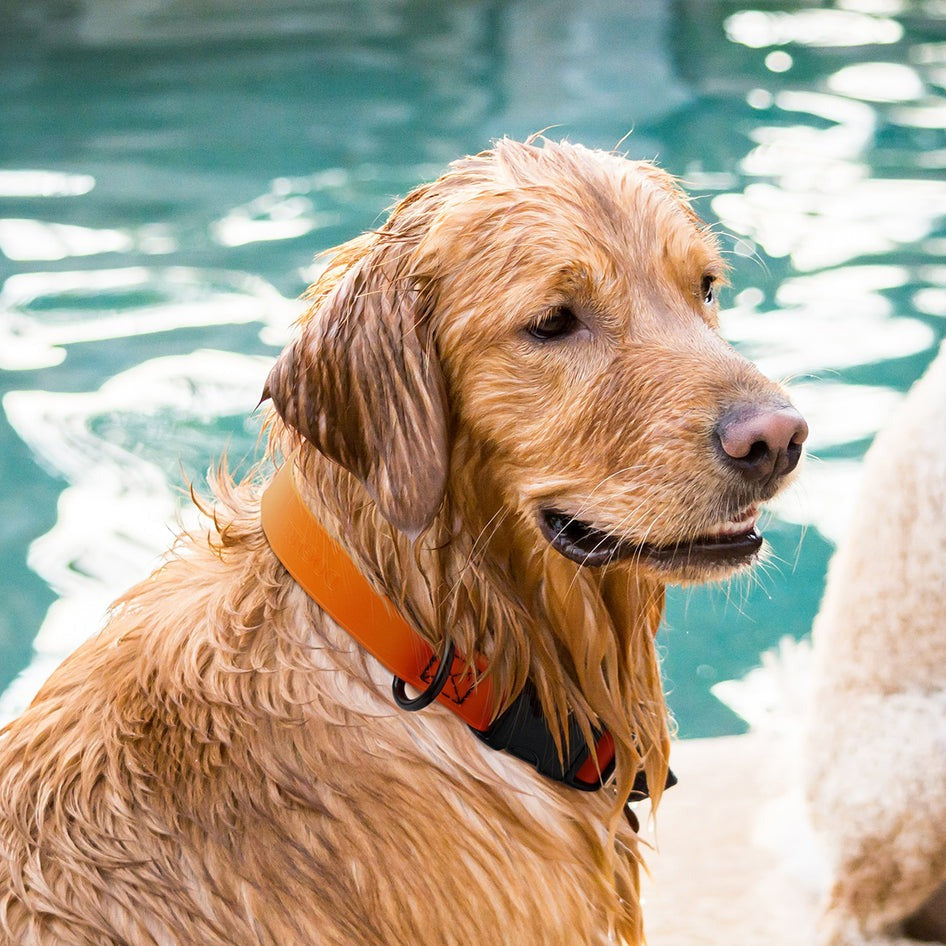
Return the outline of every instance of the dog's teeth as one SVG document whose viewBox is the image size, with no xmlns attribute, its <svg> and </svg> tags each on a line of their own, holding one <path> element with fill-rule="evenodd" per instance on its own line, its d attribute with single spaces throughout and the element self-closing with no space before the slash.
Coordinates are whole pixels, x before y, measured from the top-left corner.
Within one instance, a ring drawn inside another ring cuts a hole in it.
<svg viewBox="0 0 946 946">
<path fill-rule="evenodd" d="M 720 525 L 717 534 L 724 536 L 736 535 L 747 532 L 755 526 L 757 515 L 757 510 L 753 508 L 745 513 L 741 518 L 726 521 Z"/>
</svg>

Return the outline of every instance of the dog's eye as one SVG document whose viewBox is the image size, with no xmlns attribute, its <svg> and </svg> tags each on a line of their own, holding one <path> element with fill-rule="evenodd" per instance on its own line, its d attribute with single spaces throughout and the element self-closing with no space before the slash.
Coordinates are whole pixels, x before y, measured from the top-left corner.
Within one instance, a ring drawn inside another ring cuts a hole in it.
<svg viewBox="0 0 946 946">
<path fill-rule="evenodd" d="M 564 306 L 559 306 L 549 311 L 529 327 L 528 332 L 532 337 L 541 341 L 546 341 L 568 335 L 575 331 L 581 323 L 571 308 Z"/>
<path fill-rule="evenodd" d="M 701 294 L 704 304 L 709 305 L 714 305 L 716 298 L 716 292 L 714 286 L 716 279 L 715 275 L 706 274 L 702 277 L 701 290 Z"/>
</svg>

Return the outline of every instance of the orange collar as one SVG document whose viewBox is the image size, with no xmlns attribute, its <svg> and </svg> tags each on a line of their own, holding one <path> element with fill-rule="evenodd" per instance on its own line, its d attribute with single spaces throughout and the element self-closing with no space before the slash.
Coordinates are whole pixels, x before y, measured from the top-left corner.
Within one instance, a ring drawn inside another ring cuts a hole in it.
<svg viewBox="0 0 946 946">
<path fill-rule="evenodd" d="M 288 460 L 277 472 L 262 496 L 261 511 L 262 528 L 273 551 L 299 585 L 326 613 L 394 675 L 422 692 L 429 686 L 439 661 L 432 648 L 394 609 L 388 600 L 377 592 L 358 570 L 346 552 L 328 535 L 299 495 L 293 476 L 293 460 Z M 494 706 L 491 681 L 476 676 L 459 655 L 454 660 L 447 683 L 437 698 L 475 730 L 486 731 L 492 720 Z"/>
<path fill-rule="evenodd" d="M 437 672 L 438 659 L 430 645 L 397 613 L 389 601 L 377 592 L 355 566 L 348 554 L 328 535 L 298 493 L 291 460 L 283 464 L 263 493 L 261 508 L 261 526 L 273 552 L 304 591 L 351 636 L 395 676 L 424 692 Z M 614 741 L 607 730 L 597 732 L 593 747 L 587 744 L 573 716 L 569 714 L 565 745 L 566 758 L 561 758 L 560 743 L 550 732 L 531 680 L 499 718 L 495 719 L 492 682 L 471 669 L 460 656 L 454 657 L 447 682 L 436 698 L 467 723 L 486 745 L 509 753 L 533 765 L 541 774 L 584 791 L 596 791 L 610 776 L 614 767 Z M 637 798 L 646 795 L 646 783 L 634 786 Z"/>
</svg>

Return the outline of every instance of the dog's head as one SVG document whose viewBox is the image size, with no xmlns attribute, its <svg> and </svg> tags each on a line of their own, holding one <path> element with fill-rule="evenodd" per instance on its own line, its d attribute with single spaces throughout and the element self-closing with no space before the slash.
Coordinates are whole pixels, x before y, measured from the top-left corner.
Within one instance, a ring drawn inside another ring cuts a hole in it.
<svg viewBox="0 0 946 946">
<path fill-rule="evenodd" d="M 361 481 L 387 521 L 414 539 L 431 525 L 451 489 L 475 490 L 483 483 L 526 542 L 547 544 L 580 566 L 626 562 L 662 581 L 719 578 L 752 561 L 762 542 L 756 529 L 757 505 L 774 495 L 797 464 L 807 428 L 784 394 L 719 337 L 716 292 L 726 270 L 712 233 L 702 225 L 673 179 L 652 165 L 568 144 L 523 144 L 503 140 L 494 150 L 456 162 L 440 180 L 416 190 L 397 206 L 382 228 L 343 247 L 313 290 L 314 301 L 299 337 L 280 357 L 266 388 L 281 419 Z M 486 519 L 498 512 L 487 503 L 480 513 Z"/>
</svg>

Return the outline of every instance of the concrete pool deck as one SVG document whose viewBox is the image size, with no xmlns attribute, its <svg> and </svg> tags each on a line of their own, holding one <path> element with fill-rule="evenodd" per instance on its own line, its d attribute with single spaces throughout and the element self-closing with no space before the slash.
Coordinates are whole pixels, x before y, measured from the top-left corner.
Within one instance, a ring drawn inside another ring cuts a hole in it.
<svg viewBox="0 0 946 946">
<path fill-rule="evenodd" d="M 658 849 L 646 855 L 651 877 L 643 880 L 645 929 L 649 946 L 814 946 L 819 894 L 818 859 L 798 791 L 798 759 L 787 751 L 784 741 L 769 734 L 751 733 L 746 735 L 675 742 L 672 753 L 672 766 L 681 782 L 665 795 L 657 816 L 656 835 L 648 822 L 649 808 L 639 809 L 643 836 Z"/>
</svg>

